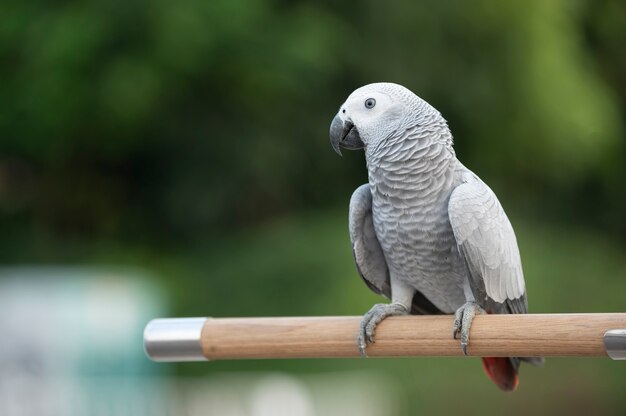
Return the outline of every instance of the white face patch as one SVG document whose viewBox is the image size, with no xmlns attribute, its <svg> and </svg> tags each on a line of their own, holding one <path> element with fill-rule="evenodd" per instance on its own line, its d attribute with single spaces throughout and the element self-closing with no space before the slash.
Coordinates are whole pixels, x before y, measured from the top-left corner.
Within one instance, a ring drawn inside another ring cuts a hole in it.
<svg viewBox="0 0 626 416">
<path fill-rule="evenodd" d="M 343 116 L 351 121 L 357 128 L 361 137 L 366 144 L 376 141 L 378 137 L 384 134 L 384 131 L 393 126 L 398 118 L 400 111 L 405 106 L 394 101 L 389 95 L 367 86 L 357 90 L 350 95 L 342 107 Z"/>
<path fill-rule="evenodd" d="M 374 91 L 365 91 L 357 90 L 348 97 L 344 106 L 353 123 L 362 122 L 378 117 L 382 114 L 391 106 L 392 102 L 391 98 L 387 95 L 383 93 Z M 370 105 L 373 100 L 375 105 L 368 107 L 367 103 Z"/>
</svg>

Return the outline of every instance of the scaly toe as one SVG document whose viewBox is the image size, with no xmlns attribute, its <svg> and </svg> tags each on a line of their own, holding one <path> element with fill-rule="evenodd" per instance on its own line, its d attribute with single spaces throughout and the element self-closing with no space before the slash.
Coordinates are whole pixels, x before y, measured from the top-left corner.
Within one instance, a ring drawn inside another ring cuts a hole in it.
<svg viewBox="0 0 626 416">
<path fill-rule="evenodd" d="M 374 337 L 375 333 L 376 327 L 382 319 L 379 315 L 375 316 L 370 320 L 365 329 L 365 334 L 367 342 L 372 344 L 375 343 Z"/>
<path fill-rule="evenodd" d="M 455 312 L 455 317 L 453 329 L 453 339 L 457 339 L 457 336 L 461 329 L 462 317 L 464 308 L 462 307 Z"/>
<path fill-rule="evenodd" d="M 357 338 L 357 343 L 360 355 L 362 358 L 366 358 L 367 357 L 366 350 L 366 343 L 364 338 L 361 333 Z"/>
<path fill-rule="evenodd" d="M 461 336 L 461 348 L 464 355 L 468 356 L 468 348 L 470 336 L 470 331 L 472 322 L 476 314 L 481 314 L 485 311 L 475 302 L 468 302 L 456 311 L 453 332 L 453 337 L 455 340 L 460 330 Z"/>
<path fill-rule="evenodd" d="M 408 310 L 404 305 L 397 303 L 390 304 L 376 304 L 366 313 L 361 321 L 357 338 L 357 344 L 361 357 L 367 357 L 366 351 L 367 345 L 375 343 L 375 331 L 378 324 L 388 316 L 408 314 Z"/>
</svg>

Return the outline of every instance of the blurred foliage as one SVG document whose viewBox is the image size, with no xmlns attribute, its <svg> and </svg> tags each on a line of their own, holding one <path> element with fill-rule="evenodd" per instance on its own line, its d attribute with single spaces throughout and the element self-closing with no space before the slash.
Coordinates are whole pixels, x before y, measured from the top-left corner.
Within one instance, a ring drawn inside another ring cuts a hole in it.
<svg viewBox="0 0 626 416">
<path fill-rule="evenodd" d="M 244 225 L 296 209 L 312 209 L 345 200 L 354 186 L 365 179 L 361 154 L 349 155 L 345 164 L 329 150 L 326 130 L 336 108 L 354 88 L 369 82 L 387 80 L 404 84 L 435 105 L 449 119 L 461 158 L 502 192 L 516 194 L 561 218 L 565 208 L 575 220 L 585 216 L 613 231 L 626 231 L 621 214 L 626 207 L 621 191 L 626 172 L 623 166 L 626 83 L 626 6 L 617 0 L 588 1 L 462 2 L 457 1 L 312 3 L 297 1 L 156 1 L 28 2 L 5 0 L 0 7 L 3 20 L 0 30 L 0 207 L 5 225 L 17 233 L 29 228 L 64 235 L 104 235 L 114 238 L 149 239 L 192 238 L 220 227 Z"/>
</svg>

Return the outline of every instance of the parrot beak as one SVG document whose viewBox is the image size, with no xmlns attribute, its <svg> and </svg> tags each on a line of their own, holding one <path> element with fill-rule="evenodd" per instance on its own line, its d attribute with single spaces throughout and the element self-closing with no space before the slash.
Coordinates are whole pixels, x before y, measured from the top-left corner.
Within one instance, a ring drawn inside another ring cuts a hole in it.
<svg viewBox="0 0 626 416">
<path fill-rule="evenodd" d="M 342 155 L 340 147 L 351 150 L 361 149 L 364 148 L 364 144 L 360 137 L 359 132 L 352 122 L 348 120 L 343 120 L 338 113 L 333 120 L 330 127 L 330 144 L 337 154 Z"/>
</svg>

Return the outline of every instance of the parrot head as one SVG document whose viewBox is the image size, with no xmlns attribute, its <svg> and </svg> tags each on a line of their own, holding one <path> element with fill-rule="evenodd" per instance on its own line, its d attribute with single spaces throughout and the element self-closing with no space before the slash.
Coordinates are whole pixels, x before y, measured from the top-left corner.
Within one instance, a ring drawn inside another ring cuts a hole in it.
<svg viewBox="0 0 626 416">
<path fill-rule="evenodd" d="M 341 156 L 341 148 L 353 150 L 371 147 L 376 148 L 383 146 L 387 139 L 410 128 L 422 127 L 433 121 L 441 120 L 445 123 L 440 113 L 423 100 L 401 85 L 390 83 L 374 83 L 363 86 L 354 91 L 341 106 L 330 127 L 330 138 L 331 146 Z"/>
</svg>

